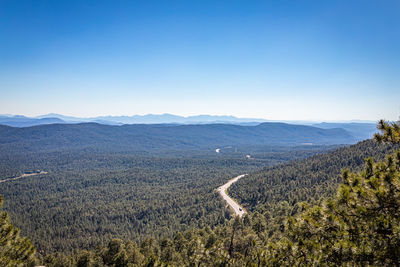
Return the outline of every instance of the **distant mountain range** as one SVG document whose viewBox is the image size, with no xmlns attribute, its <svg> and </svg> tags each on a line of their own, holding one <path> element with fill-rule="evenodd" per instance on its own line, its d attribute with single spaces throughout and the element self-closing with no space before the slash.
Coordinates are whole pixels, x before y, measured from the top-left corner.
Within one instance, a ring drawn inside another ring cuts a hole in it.
<svg viewBox="0 0 400 267">
<path fill-rule="evenodd" d="M 248 118 L 239 118 L 232 116 L 202 115 L 184 117 L 170 114 L 150 114 L 144 115 L 122 116 L 103 116 L 88 118 L 83 118 L 66 116 L 59 114 L 52 113 L 35 117 L 27 117 L 19 115 L 14 116 L 10 115 L 0 115 L 0 124 L 16 127 L 24 127 L 36 125 L 55 123 L 71 123 L 94 122 L 102 124 L 111 125 L 134 124 L 202 124 L 219 123 L 230 124 L 253 125 L 268 121 L 264 119 Z M 54 122 L 50 121 L 54 120 Z"/>
<path fill-rule="evenodd" d="M 307 125 L 317 125 L 315 121 L 285 120 L 270 120 L 259 118 L 239 118 L 234 116 L 224 115 L 205 115 L 187 116 L 187 117 L 170 114 L 154 114 L 125 116 L 102 116 L 85 118 L 68 116 L 54 113 L 47 114 L 34 117 L 28 117 L 20 115 L 0 114 L 0 124 L 16 127 L 27 127 L 37 125 L 55 123 L 71 123 L 94 122 L 109 125 L 136 124 L 204 124 L 221 123 L 228 124 L 251 125 L 256 125 L 263 122 L 280 122 L 292 124 Z M 323 123 L 319 126 L 329 127 L 330 124 L 338 126 L 341 124 L 355 123 L 356 124 L 376 124 L 376 121 L 370 121 L 353 120 L 349 121 L 343 121 L 331 123 Z"/>
<path fill-rule="evenodd" d="M 90 118 L 83 118 L 67 116 L 53 113 L 34 117 L 27 117 L 19 115 L 0 115 L 0 124 L 15 127 L 28 127 L 40 125 L 55 124 L 99 123 L 98 124 L 118 126 L 128 124 L 166 124 L 163 126 L 174 125 L 193 125 L 216 124 L 227 124 L 245 126 L 255 126 L 267 122 L 271 123 L 274 121 L 268 121 L 264 119 L 250 118 L 239 118 L 232 116 L 199 115 L 186 117 L 169 114 L 156 114 L 125 116 L 102 116 Z M 337 123 L 326 122 L 320 123 L 316 123 L 305 121 L 293 121 L 288 124 L 302 125 L 302 124 L 323 129 L 340 129 L 344 130 L 357 141 L 359 141 L 371 138 L 376 131 L 376 125 L 374 122 L 370 123 L 355 122 Z"/>
<path fill-rule="evenodd" d="M 32 118 L 27 117 L 18 115 L 14 116 L 12 116 L 0 115 L 0 124 L 15 127 L 27 127 L 46 124 L 62 123 L 66 123 L 65 121 L 56 117 Z"/>
<path fill-rule="evenodd" d="M 324 123 L 319 123 L 311 125 L 313 126 L 324 129 L 328 129 L 339 128 L 343 129 L 350 133 L 352 136 L 356 137 L 358 141 L 359 141 L 372 138 L 375 132 L 376 133 L 377 132 L 376 123 L 356 123 L 352 122 L 348 123 L 330 123 L 322 122 Z"/>
</svg>

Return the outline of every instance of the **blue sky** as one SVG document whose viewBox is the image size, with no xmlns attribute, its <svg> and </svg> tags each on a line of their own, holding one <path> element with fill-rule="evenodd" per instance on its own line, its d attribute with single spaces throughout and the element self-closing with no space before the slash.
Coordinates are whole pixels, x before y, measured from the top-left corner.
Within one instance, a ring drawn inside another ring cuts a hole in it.
<svg viewBox="0 0 400 267">
<path fill-rule="evenodd" d="M 171 113 L 180 115 L 211 114 L 284 120 L 304 120 L 397 119 L 400 113 L 400 1 L 234 1 L 89 1 L 1 0 L 0 5 L 0 114 L 21 114 L 31 116 L 54 112 L 73 116 L 128 115 L 154 113 Z"/>
</svg>

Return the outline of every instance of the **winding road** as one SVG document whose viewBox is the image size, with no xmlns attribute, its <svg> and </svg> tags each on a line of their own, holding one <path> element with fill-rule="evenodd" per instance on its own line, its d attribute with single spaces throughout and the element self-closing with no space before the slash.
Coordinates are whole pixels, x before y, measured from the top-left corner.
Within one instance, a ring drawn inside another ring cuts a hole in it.
<svg viewBox="0 0 400 267">
<path fill-rule="evenodd" d="M 247 175 L 248 174 L 242 174 L 230 180 L 225 184 L 221 186 L 217 189 L 220 194 L 223 198 L 234 211 L 237 216 L 242 217 L 246 212 L 238 203 L 227 195 L 227 189 L 235 182 Z"/>
<path fill-rule="evenodd" d="M 39 171 L 41 172 L 33 173 L 25 173 L 22 175 L 17 177 L 5 179 L 4 180 L 0 180 L 0 184 L 1 183 L 9 181 L 17 180 L 22 178 L 32 176 L 44 174 L 47 174 L 47 172 L 43 171 Z"/>
</svg>

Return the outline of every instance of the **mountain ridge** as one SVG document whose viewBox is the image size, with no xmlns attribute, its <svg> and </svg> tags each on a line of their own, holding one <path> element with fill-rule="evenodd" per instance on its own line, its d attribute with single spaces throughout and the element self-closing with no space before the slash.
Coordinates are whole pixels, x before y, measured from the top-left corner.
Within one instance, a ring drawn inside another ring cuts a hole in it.
<svg viewBox="0 0 400 267">
<path fill-rule="evenodd" d="M 173 149 L 181 150 L 192 149 L 209 149 L 221 146 L 277 145 L 294 146 L 309 143 L 318 145 L 345 144 L 355 143 L 356 139 L 343 129 L 321 129 L 316 127 L 281 123 L 265 123 L 255 126 L 245 126 L 225 124 L 183 125 L 138 124 L 115 126 L 92 123 L 80 123 L 78 124 L 51 124 L 20 128 L 5 126 L 0 126 L 0 146 L 23 146 L 27 149 L 37 150 L 41 148 L 52 149 L 69 146 L 77 148 L 88 147 L 105 147 L 120 150 L 127 150 L 144 151 L 162 149 L 166 150 Z"/>
<path fill-rule="evenodd" d="M 35 119 L 56 118 L 68 123 L 91 122 L 100 122 L 104 124 L 116 125 L 121 124 L 138 124 L 142 123 L 147 124 L 169 123 L 188 124 L 222 123 L 229 124 L 234 124 L 272 122 L 280 122 L 292 124 L 311 125 L 322 124 L 347 124 L 351 123 L 358 124 L 372 124 L 376 125 L 376 121 L 355 120 L 339 121 L 328 121 L 330 122 L 320 121 L 294 120 L 273 120 L 261 118 L 242 118 L 231 115 L 208 115 L 204 114 L 188 116 L 183 116 L 166 113 L 160 114 L 130 115 L 132 116 L 124 115 L 117 115 L 119 116 L 110 115 L 91 117 L 79 117 L 67 116 L 55 113 L 51 113 L 47 114 L 41 115 L 35 117 L 31 117 L 20 115 L 0 114 L 0 125 L 3 119 L 9 120 L 10 118 L 19 119 Z"/>
</svg>

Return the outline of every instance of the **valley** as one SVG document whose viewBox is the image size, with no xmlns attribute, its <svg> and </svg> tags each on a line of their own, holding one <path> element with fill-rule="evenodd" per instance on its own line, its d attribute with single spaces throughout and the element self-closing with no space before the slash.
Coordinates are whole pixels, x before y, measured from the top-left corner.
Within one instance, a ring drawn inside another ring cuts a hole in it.
<svg viewBox="0 0 400 267">
<path fill-rule="evenodd" d="M 146 126 L 149 131 L 160 131 L 156 137 L 143 139 L 147 132 L 135 126 L 127 128 L 83 124 L 70 126 L 38 126 L 18 129 L 10 127 L 0 128 L 0 173 L 2 177 L 10 177 L 0 182 L 0 194 L 5 198 L 3 209 L 9 213 L 14 224 L 21 229 L 21 234 L 30 237 L 38 251 L 37 256 L 48 266 L 55 266 L 64 260 L 75 262 L 87 250 L 92 260 L 102 258 L 107 262 L 105 253 L 111 253 L 113 245 L 135 256 L 126 260 L 145 266 L 154 256 L 162 263 L 173 257 L 175 262 L 207 262 L 206 258 L 197 259 L 191 251 L 196 249 L 203 256 L 223 250 L 228 254 L 212 257 L 241 262 L 253 262 L 254 258 L 262 257 L 258 249 L 279 240 L 288 216 L 297 216 L 302 210 L 303 202 L 317 204 L 334 195 L 340 180 L 340 171 L 345 168 L 355 171 L 362 169 L 365 158 L 373 157 L 379 160 L 396 149 L 396 145 L 378 144 L 370 139 L 351 145 L 286 145 L 258 144 L 252 140 L 254 133 L 245 132 L 255 128 L 248 128 L 240 134 L 231 132 L 234 137 L 217 146 L 228 132 L 213 124 L 214 139 L 203 139 L 199 133 L 194 134 L 186 128 L 173 128 L 174 132 L 182 130 L 178 135 L 189 137 L 191 142 L 179 143 L 178 139 L 172 139 L 163 146 L 163 140 L 171 129 L 161 126 Z M 208 126 L 204 129 L 206 135 L 210 134 Z M 183 243 L 188 251 L 179 248 Z M 278 131 L 274 139 L 283 133 Z M 117 139 L 122 142 L 116 147 Z M 168 243 L 172 250 L 167 250 Z M 30 173 L 26 170 L 37 170 Z M 296 136 L 299 132 L 290 134 Z"/>
<path fill-rule="evenodd" d="M 5 198 L 4 209 L 10 213 L 12 219 L 25 235 L 30 235 L 41 254 L 59 251 L 68 253 L 80 249 L 88 249 L 102 244 L 113 238 L 140 240 L 150 236 L 156 238 L 170 237 L 177 232 L 199 227 L 223 225 L 232 218 L 232 211 L 225 204 L 215 189 L 242 173 L 254 172 L 263 168 L 310 156 L 334 149 L 337 145 L 304 146 L 256 144 L 267 138 L 251 140 L 260 133 L 259 127 L 248 127 L 224 125 L 215 125 L 172 127 L 152 125 L 111 126 L 92 124 L 71 125 L 44 125 L 24 128 L 0 127 L 0 177 L 23 177 L 26 170 L 46 170 L 46 174 L 39 179 L 17 179 L 12 182 L 0 183 L 0 193 Z M 279 125 L 275 133 L 269 133 L 272 139 L 279 138 L 286 125 Z M 335 139 L 343 134 L 336 130 L 323 137 Z M 305 129 L 310 132 L 309 139 L 318 131 L 311 127 Z M 289 135 L 300 137 L 304 134 L 293 132 Z M 322 135 L 318 133 L 314 138 L 319 139 Z M 218 154 L 214 147 L 221 147 Z M 252 155 L 251 159 L 246 158 L 248 154 Z M 272 125 L 269 131 L 278 125 Z"/>
</svg>

